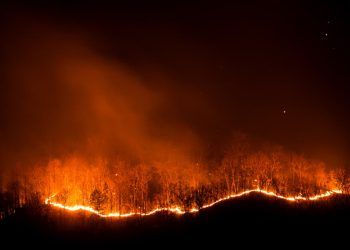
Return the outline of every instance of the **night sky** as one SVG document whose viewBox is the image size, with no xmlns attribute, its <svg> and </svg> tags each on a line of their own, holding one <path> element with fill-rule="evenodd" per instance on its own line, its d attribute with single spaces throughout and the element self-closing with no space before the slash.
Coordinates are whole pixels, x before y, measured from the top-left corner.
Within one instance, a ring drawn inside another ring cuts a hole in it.
<svg viewBox="0 0 350 250">
<path fill-rule="evenodd" d="M 143 157 L 156 150 L 161 155 L 175 150 L 179 155 L 198 150 L 207 154 L 225 145 L 233 132 L 243 132 L 258 140 L 281 145 L 290 150 L 317 158 L 333 164 L 346 164 L 350 168 L 350 85 L 349 61 L 350 57 L 350 3 L 346 1 L 218 1 L 193 3 L 141 1 L 119 1 L 118 5 L 107 1 L 54 2 L 0 3 L 0 116 L 0 155 L 2 165 L 12 165 L 22 161 L 33 160 L 81 151 L 136 154 Z"/>
</svg>

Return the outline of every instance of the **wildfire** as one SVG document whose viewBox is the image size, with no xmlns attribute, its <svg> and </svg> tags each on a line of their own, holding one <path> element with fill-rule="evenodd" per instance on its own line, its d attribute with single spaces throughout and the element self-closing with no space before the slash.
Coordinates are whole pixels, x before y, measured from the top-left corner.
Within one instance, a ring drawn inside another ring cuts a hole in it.
<svg viewBox="0 0 350 250">
<path fill-rule="evenodd" d="M 51 201 L 56 195 L 53 195 L 46 199 L 45 200 L 45 204 L 51 205 L 51 206 L 69 211 L 85 211 L 105 218 L 110 217 L 114 217 L 119 218 L 135 216 L 135 215 L 142 216 L 148 216 L 160 212 L 164 211 L 172 213 L 181 215 L 186 213 L 185 210 L 178 206 L 167 208 L 157 208 L 153 210 L 146 213 L 136 213 L 138 212 L 122 213 L 116 212 L 104 214 L 88 206 L 79 205 L 67 206 L 60 203 Z M 343 191 L 335 189 L 334 190 L 328 191 L 322 194 L 316 195 L 310 197 L 296 196 L 295 197 L 289 196 L 285 196 L 279 195 L 275 193 L 260 189 L 250 189 L 237 194 L 232 194 L 217 200 L 209 204 L 204 205 L 201 209 L 195 208 L 190 209 L 187 213 L 194 213 L 198 212 L 203 209 L 209 208 L 223 201 L 239 197 L 255 192 L 261 193 L 265 195 L 281 199 L 292 202 L 301 201 L 314 201 L 322 199 L 331 196 L 335 194 L 341 194 Z"/>
</svg>

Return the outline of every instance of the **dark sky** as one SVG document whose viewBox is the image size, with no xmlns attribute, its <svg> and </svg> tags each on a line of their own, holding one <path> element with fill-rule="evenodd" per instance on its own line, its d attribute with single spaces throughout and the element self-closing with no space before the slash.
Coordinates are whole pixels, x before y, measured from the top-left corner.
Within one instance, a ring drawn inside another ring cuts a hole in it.
<svg viewBox="0 0 350 250">
<path fill-rule="evenodd" d="M 110 1 L 60 1 L 21 3 L 1 3 L 0 52 L 1 66 L 0 105 L 0 154 L 2 164 L 12 164 L 17 161 L 73 153 L 77 151 L 120 152 L 152 157 L 176 151 L 179 155 L 198 150 L 206 152 L 225 145 L 232 132 L 240 131 L 260 140 L 281 145 L 293 151 L 300 152 L 333 163 L 349 163 L 350 141 L 350 81 L 349 61 L 350 27 L 349 16 L 350 4 L 344 1 L 221 1 L 186 3 L 167 1 L 118 1 L 112 5 Z"/>
</svg>

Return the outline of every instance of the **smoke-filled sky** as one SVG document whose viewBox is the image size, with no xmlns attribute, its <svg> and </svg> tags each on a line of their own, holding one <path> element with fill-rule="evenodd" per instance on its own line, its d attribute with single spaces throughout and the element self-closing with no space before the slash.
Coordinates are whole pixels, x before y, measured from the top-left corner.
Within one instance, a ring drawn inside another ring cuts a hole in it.
<svg viewBox="0 0 350 250">
<path fill-rule="evenodd" d="M 325 1 L 308 2 L 304 1 L 242 1 L 238 3 L 217 1 L 197 3 L 122 1 L 112 4 L 108 1 L 88 1 L 16 3 L 12 1 L 1 5 L 0 54 L 1 71 L 0 78 L 0 154 L 2 167 L 9 167 L 19 163 L 76 153 L 90 155 L 119 155 L 146 160 L 164 159 L 170 156 L 179 158 L 197 155 L 211 155 L 224 148 L 233 133 L 242 132 L 258 140 L 281 145 L 288 149 L 333 163 L 349 163 L 350 133 L 349 65 L 350 53 L 349 4 L 345 2 Z"/>
</svg>

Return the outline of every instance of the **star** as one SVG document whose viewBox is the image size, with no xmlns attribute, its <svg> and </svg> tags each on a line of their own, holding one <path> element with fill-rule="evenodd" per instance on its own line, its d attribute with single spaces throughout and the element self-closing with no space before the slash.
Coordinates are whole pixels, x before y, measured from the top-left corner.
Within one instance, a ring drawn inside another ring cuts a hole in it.
<svg viewBox="0 0 350 250">
<path fill-rule="evenodd" d="M 328 33 L 326 32 L 321 32 L 320 37 L 321 40 L 327 40 L 328 38 Z"/>
</svg>

